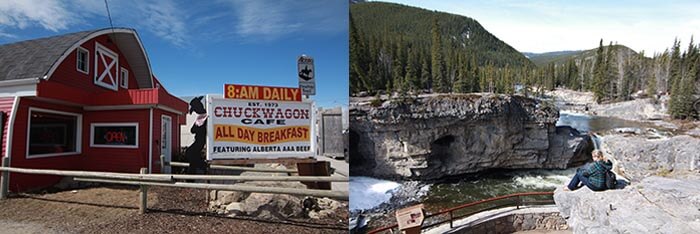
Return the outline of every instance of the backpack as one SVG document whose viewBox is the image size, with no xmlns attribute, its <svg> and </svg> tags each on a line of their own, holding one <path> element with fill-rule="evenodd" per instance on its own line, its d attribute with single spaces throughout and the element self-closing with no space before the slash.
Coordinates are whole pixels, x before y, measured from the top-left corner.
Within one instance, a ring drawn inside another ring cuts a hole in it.
<svg viewBox="0 0 700 234">
<path fill-rule="evenodd" d="M 612 172 L 612 170 L 606 170 L 605 175 L 605 184 L 608 190 L 609 189 L 615 189 L 617 186 L 617 182 L 615 173 Z"/>
</svg>

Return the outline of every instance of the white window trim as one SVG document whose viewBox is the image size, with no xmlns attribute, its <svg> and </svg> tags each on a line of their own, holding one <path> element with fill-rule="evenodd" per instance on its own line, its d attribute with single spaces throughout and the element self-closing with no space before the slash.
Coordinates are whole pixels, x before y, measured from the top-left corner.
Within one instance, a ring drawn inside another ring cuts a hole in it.
<svg viewBox="0 0 700 234">
<path fill-rule="evenodd" d="M 59 111 L 47 109 L 30 107 L 28 112 L 26 134 L 27 134 L 26 141 L 26 148 L 25 157 L 28 159 L 40 158 L 60 156 L 77 155 L 81 154 L 82 116 L 81 114 Z M 76 117 L 76 124 L 75 143 L 76 151 L 72 152 L 54 153 L 45 154 L 29 155 L 30 140 L 31 120 L 32 112 L 34 111 L 55 114 L 72 116 Z"/>
<path fill-rule="evenodd" d="M 129 72 L 130 71 L 123 67 L 121 67 L 119 77 L 120 75 L 119 82 L 120 80 L 119 85 L 121 88 L 128 89 Z"/>
<path fill-rule="evenodd" d="M 162 128 L 162 122 L 163 119 L 168 119 L 168 120 L 170 123 L 170 132 L 169 130 L 170 135 L 170 139 L 171 143 L 170 144 L 171 148 L 170 150 L 172 151 L 173 145 L 172 143 L 173 139 L 173 126 L 172 117 L 167 115 L 161 115 L 161 128 Z M 160 140 L 161 144 L 160 149 L 162 150 L 163 141 L 162 137 L 162 133 L 163 129 L 162 129 L 161 130 L 161 136 L 160 134 L 161 139 Z M 172 152 L 171 153 L 171 158 L 172 156 Z"/>
<path fill-rule="evenodd" d="M 89 67 L 90 55 L 89 57 L 90 51 L 81 46 L 77 48 L 76 53 L 76 68 L 79 72 L 90 75 L 89 74 Z M 85 61 L 87 63 L 85 67 L 86 70 L 84 71 L 79 68 L 79 56 L 80 52 L 85 52 L 86 56 Z"/>
<path fill-rule="evenodd" d="M 102 45 L 95 41 L 95 53 L 94 76 L 93 78 L 94 84 L 111 90 L 117 91 L 119 86 L 119 58 L 117 54 L 106 47 Z M 100 59 L 98 53 L 101 52 L 106 55 L 111 57 L 115 63 L 114 66 L 117 71 L 115 75 L 113 85 L 108 85 L 108 84 L 98 80 L 102 74 L 98 74 L 98 64 Z"/>
<path fill-rule="evenodd" d="M 118 123 L 115 122 L 111 123 L 91 123 L 90 126 L 90 147 L 95 148 L 117 148 L 138 149 L 139 147 L 139 124 L 136 122 L 120 122 Z M 136 128 L 135 131 L 135 137 L 136 137 L 135 141 L 136 145 L 134 146 L 107 145 L 99 144 L 95 144 L 94 141 L 94 131 L 95 127 L 103 127 L 105 126 L 133 126 Z"/>
</svg>

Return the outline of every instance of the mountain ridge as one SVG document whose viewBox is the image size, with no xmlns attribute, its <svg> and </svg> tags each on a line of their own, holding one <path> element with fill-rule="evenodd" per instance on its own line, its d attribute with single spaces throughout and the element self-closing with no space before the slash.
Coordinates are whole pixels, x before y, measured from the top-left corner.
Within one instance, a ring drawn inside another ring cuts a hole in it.
<svg viewBox="0 0 700 234">
<path fill-rule="evenodd" d="M 476 20 L 470 17 L 405 5 L 401 4 L 381 2 L 360 2 L 351 4 L 350 10 L 358 28 L 369 37 L 396 37 L 401 36 L 408 44 L 430 47 L 431 29 L 434 18 L 439 24 L 445 47 L 451 49 L 463 48 L 465 52 L 474 53 L 480 65 L 491 63 L 499 67 L 508 64 L 512 66 L 535 66 L 527 58 L 508 44 L 489 32 Z"/>
</svg>

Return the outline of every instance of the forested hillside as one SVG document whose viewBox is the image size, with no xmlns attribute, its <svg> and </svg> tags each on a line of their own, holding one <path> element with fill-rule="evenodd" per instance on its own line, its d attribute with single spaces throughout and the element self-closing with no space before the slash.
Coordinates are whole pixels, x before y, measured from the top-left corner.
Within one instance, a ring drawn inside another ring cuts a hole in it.
<svg viewBox="0 0 700 234">
<path fill-rule="evenodd" d="M 506 92 L 506 82 L 510 88 L 514 82 L 515 73 L 501 74 L 501 68 L 534 68 L 533 64 L 520 53 L 488 32 L 476 21 L 471 18 L 396 4 L 376 2 L 350 4 L 350 14 L 351 92 L 368 91 L 372 93 L 381 90 L 389 91 L 430 90 L 437 92 L 469 92 L 487 90 Z M 505 78 L 497 80 L 486 79 L 497 75 Z"/>
<path fill-rule="evenodd" d="M 691 40 L 686 49 L 682 50 L 680 41 L 674 41 L 670 50 L 654 54 L 651 58 L 646 56 L 643 52 L 638 53 L 624 46 L 610 44 L 604 47 L 602 38 L 598 48 L 560 58 L 544 66 L 539 67 L 537 77 L 542 77 L 541 82 L 535 82 L 535 85 L 542 85 L 547 89 L 552 89 L 556 87 L 564 87 L 577 90 L 593 92 L 598 102 L 621 101 L 628 100 L 635 96 L 654 96 L 658 94 L 670 94 L 669 113 L 675 118 L 682 118 L 697 117 L 697 113 L 693 108 L 700 85 L 700 47 Z"/>
<path fill-rule="evenodd" d="M 537 66 L 541 66 L 546 65 L 555 61 L 564 60 L 568 60 L 569 56 L 570 57 L 585 51 L 560 51 L 540 53 L 523 52 L 523 54 Z"/>
<path fill-rule="evenodd" d="M 693 106 L 700 88 L 700 47 L 691 40 L 685 50 L 681 50 L 680 41 L 676 40 L 671 47 L 664 52 L 648 57 L 642 52 L 638 53 L 623 45 L 605 44 L 601 38 L 598 48 L 582 51 L 567 51 L 539 54 L 527 54 L 537 61 L 537 66 L 523 55 L 488 32 L 476 20 L 466 17 L 396 4 L 376 2 L 350 4 L 350 94 L 366 93 L 372 95 L 380 92 L 417 93 L 425 92 L 448 93 L 484 92 L 533 94 L 561 87 L 582 91 L 593 91 L 598 102 L 624 101 L 636 96 L 655 96 L 660 93 L 670 93 L 669 113 L 675 118 L 685 118 L 698 117 Z"/>
</svg>

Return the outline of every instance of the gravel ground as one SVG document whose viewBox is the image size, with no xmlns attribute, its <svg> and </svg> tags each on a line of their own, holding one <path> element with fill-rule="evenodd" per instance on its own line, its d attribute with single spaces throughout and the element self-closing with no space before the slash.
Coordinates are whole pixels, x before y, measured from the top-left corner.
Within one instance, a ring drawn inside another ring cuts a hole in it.
<svg viewBox="0 0 700 234">
<path fill-rule="evenodd" d="M 0 233 L 165 233 L 347 233 L 347 220 L 348 214 L 346 209 L 338 209 L 333 216 L 322 220 L 299 219 L 280 221 L 261 220 L 253 217 L 239 217 L 233 218 L 220 216 L 207 211 L 206 190 L 154 187 L 149 188 L 149 209 L 146 215 L 138 215 L 138 189 L 134 187 L 111 186 L 43 194 L 19 194 L 0 202 L 2 209 L 0 213 Z"/>
</svg>

